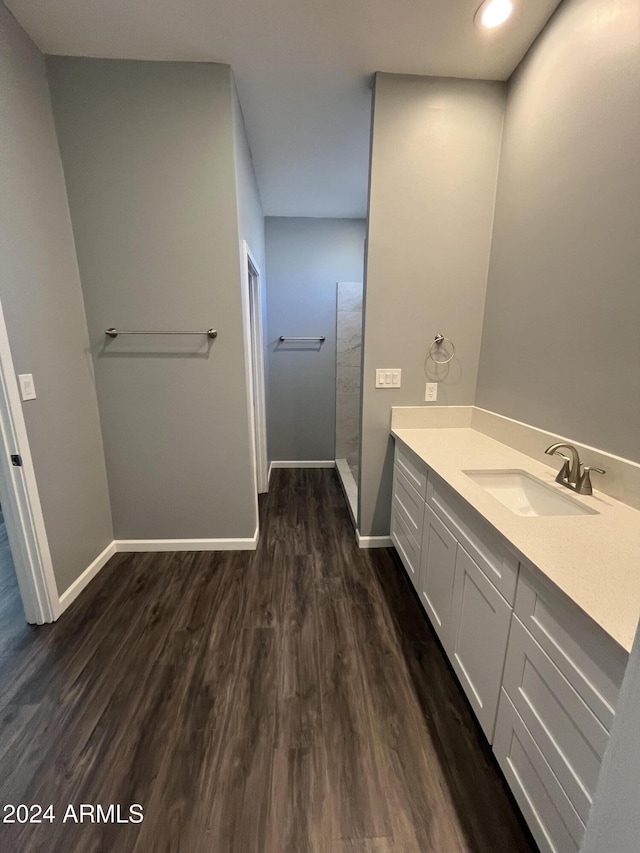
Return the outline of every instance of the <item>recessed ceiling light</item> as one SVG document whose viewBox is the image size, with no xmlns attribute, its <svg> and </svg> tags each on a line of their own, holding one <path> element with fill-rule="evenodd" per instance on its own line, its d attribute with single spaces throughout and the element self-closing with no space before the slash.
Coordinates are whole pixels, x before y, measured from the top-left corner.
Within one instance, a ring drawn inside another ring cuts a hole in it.
<svg viewBox="0 0 640 853">
<path fill-rule="evenodd" d="M 512 0 L 485 0 L 476 12 L 475 19 L 476 24 L 489 29 L 495 28 L 503 24 L 511 15 L 513 11 L 513 4 Z"/>
</svg>

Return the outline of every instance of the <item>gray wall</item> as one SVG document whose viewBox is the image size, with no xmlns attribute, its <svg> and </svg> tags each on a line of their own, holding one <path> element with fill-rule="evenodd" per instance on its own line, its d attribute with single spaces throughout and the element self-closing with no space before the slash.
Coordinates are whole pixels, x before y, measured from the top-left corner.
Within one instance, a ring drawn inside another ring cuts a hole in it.
<svg viewBox="0 0 640 853">
<path fill-rule="evenodd" d="M 266 297 L 265 242 L 264 217 L 260 193 L 257 182 L 252 157 L 247 138 L 243 115 L 234 80 L 232 75 L 232 102 L 234 129 L 234 151 L 240 257 L 242 265 L 242 243 L 244 239 L 259 269 L 262 312 L 261 322 L 265 344 L 263 356 L 266 366 L 266 330 L 267 326 Z M 265 367 L 265 396 L 268 402 L 268 381 Z"/>
<path fill-rule="evenodd" d="M 243 116 L 235 85 L 232 79 L 232 102 L 234 129 L 234 152 L 239 234 L 240 246 L 245 239 L 262 273 L 263 291 L 265 280 L 265 245 L 264 218 L 260 194 L 255 175 L 251 152 L 247 140 Z"/>
<path fill-rule="evenodd" d="M 241 306 L 238 219 L 235 178 L 232 86 L 229 66 L 215 64 L 102 60 L 50 57 L 48 65 L 55 120 L 65 172 L 95 366 L 116 539 L 220 538 L 253 536 L 256 527 L 254 485 L 251 463 Z M 218 339 L 208 345 L 205 338 L 122 337 L 108 344 L 103 331 L 110 325 L 136 329 L 218 329 Z"/>
<path fill-rule="evenodd" d="M 477 398 L 477 405 L 640 462 L 640 285 L 640 170 L 638 163 L 640 144 L 640 5 L 637 0 L 569 0 L 562 5 L 510 83 L 501 162 Z"/>
<path fill-rule="evenodd" d="M 338 281 L 360 281 L 363 274 L 365 226 L 364 220 L 297 218 L 269 218 L 265 221 L 267 269 L 268 355 L 269 389 L 268 422 L 268 454 L 270 460 L 327 460 L 335 458 L 336 285 Z M 326 335 L 323 346 L 279 344 L 278 339 L 282 334 L 296 336 Z"/>
<path fill-rule="evenodd" d="M 438 405 L 466 405 L 474 402 L 506 86 L 502 83 L 378 74 L 375 83 L 365 301 L 362 450 L 359 530 L 364 535 L 388 535 L 392 470 L 392 444 L 389 435 L 391 405 L 418 405 L 424 402 L 425 381 L 438 381 Z M 431 342 L 438 331 L 455 341 L 456 359 L 445 369 L 424 362 Z M 401 390 L 375 390 L 375 369 L 385 367 L 403 369 Z"/>
<path fill-rule="evenodd" d="M 640 349 L 637 336 L 640 325 L 640 242 L 637 235 L 640 219 L 640 111 L 640 3 L 636 0 L 618 0 L 605 5 L 597 0 L 565 0 L 510 84 L 500 175 L 477 404 L 635 460 L 640 460 Z M 586 853 L 637 853 L 640 834 L 640 633 L 632 651 L 582 850 Z"/>
<path fill-rule="evenodd" d="M 103 448 L 83 304 L 66 193 L 47 86 L 44 58 L 23 32 L 4 5 L 0 4 L 0 257 L 0 296 L 6 319 L 16 371 L 33 373 L 38 399 L 24 404 L 24 413 L 58 590 L 62 593 L 113 539 Z"/>
</svg>

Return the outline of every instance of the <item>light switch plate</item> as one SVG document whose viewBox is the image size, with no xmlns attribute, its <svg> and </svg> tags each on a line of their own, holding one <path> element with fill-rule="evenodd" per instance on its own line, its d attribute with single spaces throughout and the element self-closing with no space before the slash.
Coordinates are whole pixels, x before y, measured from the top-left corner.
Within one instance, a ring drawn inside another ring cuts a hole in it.
<svg viewBox="0 0 640 853">
<path fill-rule="evenodd" d="M 36 395 L 35 386 L 32 374 L 19 374 L 18 378 L 20 386 L 22 400 L 25 401 L 36 399 Z"/>
<path fill-rule="evenodd" d="M 382 389 L 396 389 L 401 387 L 401 369 L 388 369 L 376 369 L 376 376 L 375 387 Z"/>
</svg>

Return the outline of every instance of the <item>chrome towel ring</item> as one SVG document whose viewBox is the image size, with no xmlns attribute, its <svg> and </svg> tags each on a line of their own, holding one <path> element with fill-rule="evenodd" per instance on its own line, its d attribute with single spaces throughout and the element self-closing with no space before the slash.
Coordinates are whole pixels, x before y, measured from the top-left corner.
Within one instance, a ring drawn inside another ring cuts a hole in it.
<svg viewBox="0 0 640 853">
<path fill-rule="evenodd" d="M 455 347 L 452 341 L 441 334 L 436 334 L 436 335 L 429 349 L 429 356 L 434 363 L 443 365 L 448 363 L 455 357 Z M 436 348 L 436 352 L 438 352 L 440 347 L 445 341 L 451 345 L 451 355 L 447 358 L 443 360 L 436 359 L 434 356 L 434 348 Z"/>
</svg>

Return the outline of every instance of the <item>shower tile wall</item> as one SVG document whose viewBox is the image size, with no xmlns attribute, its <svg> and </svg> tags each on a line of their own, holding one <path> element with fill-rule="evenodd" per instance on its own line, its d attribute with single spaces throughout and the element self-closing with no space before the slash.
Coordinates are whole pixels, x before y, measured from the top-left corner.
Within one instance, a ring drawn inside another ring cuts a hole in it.
<svg viewBox="0 0 640 853">
<path fill-rule="evenodd" d="M 336 459 L 346 459 L 357 483 L 357 471 L 359 456 L 360 410 L 360 380 L 362 349 L 362 321 L 363 287 L 362 283 L 343 282 L 337 284 L 337 320 L 336 387 Z"/>
</svg>

